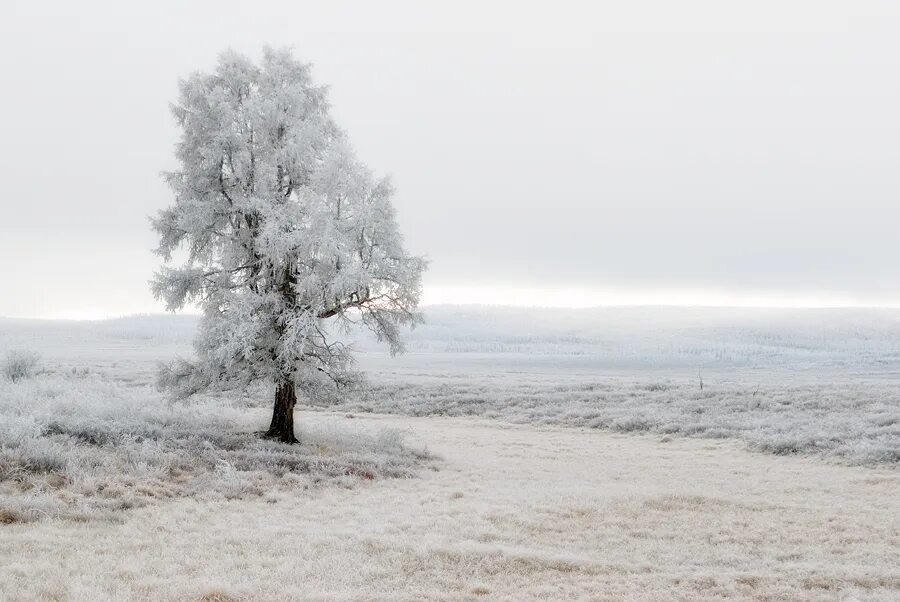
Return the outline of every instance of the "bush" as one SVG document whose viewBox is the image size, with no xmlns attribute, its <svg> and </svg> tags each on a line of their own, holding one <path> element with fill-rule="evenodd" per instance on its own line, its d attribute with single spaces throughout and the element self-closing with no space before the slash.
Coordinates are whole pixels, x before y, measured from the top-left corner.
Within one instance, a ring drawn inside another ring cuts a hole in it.
<svg viewBox="0 0 900 602">
<path fill-rule="evenodd" d="M 29 378 L 34 374 L 35 368 L 39 360 L 39 356 L 34 352 L 18 350 L 8 352 L 0 367 L 0 373 L 8 380 L 14 383 Z"/>
</svg>

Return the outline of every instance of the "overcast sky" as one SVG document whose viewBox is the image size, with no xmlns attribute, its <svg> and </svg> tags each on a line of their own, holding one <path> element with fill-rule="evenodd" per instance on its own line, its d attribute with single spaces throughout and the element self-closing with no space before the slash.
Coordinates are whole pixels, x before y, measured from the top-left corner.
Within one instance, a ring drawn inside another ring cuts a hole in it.
<svg viewBox="0 0 900 602">
<path fill-rule="evenodd" d="M 163 309 L 148 293 L 147 281 L 159 264 L 147 217 L 172 201 L 158 174 L 174 167 L 172 152 L 178 134 L 168 110 L 179 77 L 212 67 L 219 52 L 230 47 L 258 57 L 263 45 L 290 45 L 302 60 L 313 63 L 315 80 L 329 85 L 335 118 L 347 129 L 361 157 L 378 173 L 394 175 L 398 216 L 410 250 L 430 257 L 425 301 L 579 305 L 619 303 L 695 303 L 814 305 L 900 303 L 900 1 L 650 2 L 416 2 L 148 2 L 138 9 L 125 2 L 6 2 L 0 17 L 2 217 L 0 221 L 0 316 L 93 317 Z"/>
</svg>

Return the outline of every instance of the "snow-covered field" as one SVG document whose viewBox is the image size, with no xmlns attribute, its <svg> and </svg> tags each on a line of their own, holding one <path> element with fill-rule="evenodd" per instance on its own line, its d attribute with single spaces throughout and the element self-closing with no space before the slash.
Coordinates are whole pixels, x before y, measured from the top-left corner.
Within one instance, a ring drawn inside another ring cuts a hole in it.
<svg viewBox="0 0 900 602">
<path fill-rule="evenodd" d="M 589 374 L 548 375 L 544 374 L 499 373 L 477 377 L 463 373 L 415 375 L 401 374 L 377 374 L 371 388 L 339 404 L 348 411 L 400 414 L 415 416 L 481 416 L 519 424 L 556 425 L 624 432 L 647 432 L 664 436 L 682 436 L 739 439 L 753 450 L 778 454 L 813 454 L 834 461 L 852 464 L 898 466 L 900 456 L 900 381 L 842 379 L 828 382 L 713 377 L 700 390 L 697 378 L 690 380 L 673 376 L 656 379 L 636 375 L 612 377 Z"/>
<path fill-rule="evenodd" d="M 428 324 L 410 334 L 409 354 L 393 359 L 360 337 L 360 365 L 369 375 L 372 388 L 345 396 L 338 408 L 305 408 L 299 416 L 303 445 L 292 448 L 257 440 L 251 432 L 265 428 L 270 392 L 205 397 L 172 406 L 152 385 L 156 362 L 189 353 L 195 318 L 143 317 L 93 323 L 0 320 L 0 353 L 25 348 L 41 355 L 36 376 L 0 387 L 0 599 L 631 599 L 900 599 L 900 312 L 865 310 L 778 311 L 770 310 L 605 309 L 572 311 L 430 308 Z"/>
<path fill-rule="evenodd" d="M 253 432 L 266 430 L 265 415 L 249 411 L 240 398 L 203 398 L 173 405 L 150 387 L 127 387 L 86 373 L 67 376 L 40 375 L 21 383 L 0 382 L 0 523 L 30 522 L 38 519 L 117 520 L 116 512 L 180 497 L 219 500 L 288 492 L 298 495 L 315 488 L 330 485 L 350 487 L 361 479 L 406 478 L 416 475 L 418 465 L 431 459 L 426 452 L 406 447 L 398 431 L 374 431 L 340 425 L 300 426 L 301 445 L 289 446 L 263 440 Z"/>
<path fill-rule="evenodd" d="M 343 600 L 712 600 L 750 598 L 762 600 L 896 600 L 900 594 L 898 500 L 900 477 L 895 470 L 834 466 L 814 459 L 749 453 L 731 441 L 683 439 L 662 442 L 659 437 L 520 425 L 468 418 L 346 417 L 342 414 L 302 414 L 299 419 L 311 427 L 364 422 L 373 428 L 401 428 L 444 460 L 436 471 L 425 470 L 416 478 L 367 481 L 353 488 L 328 487 L 300 495 L 285 491 L 230 500 L 180 499 L 124 512 L 120 521 L 47 521 L 3 526 L 0 550 L 0 599 Z"/>
</svg>

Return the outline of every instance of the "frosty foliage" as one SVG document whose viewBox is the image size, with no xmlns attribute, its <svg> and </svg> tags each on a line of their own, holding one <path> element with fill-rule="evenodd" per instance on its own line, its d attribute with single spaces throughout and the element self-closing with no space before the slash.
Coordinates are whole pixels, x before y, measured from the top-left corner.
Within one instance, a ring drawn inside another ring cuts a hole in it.
<svg viewBox="0 0 900 602">
<path fill-rule="evenodd" d="M 148 384 L 120 383 L 97 374 L 47 373 L 17 384 L 0 380 L 0 524 L 59 517 L 80 518 L 115 518 L 119 511 L 181 497 L 215 500 L 259 497 L 284 491 L 294 495 L 322 484 L 350 487 L 362 480 L 412 476 L 428 454 L 405 446 L 399 432 L 334 425 L 301 428 L 303 444 L 287 445 L 258 438 L 252 433 L 262 427 L 264 416 L 231 397 L 211 399 L 199 396 L 190 403 L 172 404 Z"/>
<path fill-rule="evenodd" d="M 531 374 L 498 372 L 490 375 L 429 373 L 424 361 L 414 374 L 378 374 L 367 389 L 344 399 L 339 407 L 345 410 L 418 416 L 475 416 L 522 424 L 551 425 L 605 430 L 614 432 L 741 440 L 754 450 L 780 455 L 807 454 L 853 465 L 900 467 L 900 411 L 896 379 L 879 379 L 815 382 L 772 380 L 721 380 L 721 375 L 711 376 L 702 391 L 696 381 L 671 378 L 656 380 L 645 377 L 608 377 L 577 373 Z"/>
<path fill-rule="evenodd" d="M 160 237 L 158 252 L 168 264 L 177 248 L 187 249 L 187 263 L 179 267 L 162 267 L 152 282 L 153 293 L 173 311 L 197 303 L 205 313 L 196 342 L 197 362 L 179 361 L 164 372 L 160 381 L 185 395 L 207 388 L 241 388 L 255 381 L 292 382 L 314 397 L 329 383 L 344 383 L 353 379 L 351 350 L 335 337 L 354 323 L 361 324 L 389 346 L 393 354 L 402 350 L 400 326 L 416 323 L 424 260 L 405 253 L 391 203 L 392 187 L 388 179 L 377 179 L 355 156 L 345 135 L 330 118 L 324 88 L 312 84 L 309 66 L 294 60 L 289 51 L 267 49 L 259 65 L 232 51 L 222 55 L 214 73 L 197 73 L 180 83 L 180 95 L 172 110 L 182 131 L 176 154 L 181 167 L 165 176 L 175 195 L 175 203 L 157 215 L 152 224 Z"/>
<path fill-rule="evenodd" d="M 481 416 L 506 422 L 566 426 L 653 435 L 738 439 L 753 449 L 778 454 L 812 455 L 843 463 L 900 468 L 900 313 L 895 310 L 810 310 L 796 311 L 634 308 L 571 311 L 429 307 L 426 324 L 410 334 L 410 352 L 400 358 L 389 358 L 385 352 L 360 352 L 359 361 L 371 381 L 362 392 L 342 392 L 341 410 L 421 416 Z M 190 316 L 137 316 L 101 322 L 0 320 L 0 349 L 32 349 L 42 354 L 42 372 L 107 379 L 129 387 L 142 387 L 153 380 L 157 361 L 188 352 L 198 321 Z M 703 368 L 704 390 L 699 389 L 698 366 Z M 11 389 L 31 387 L 32 380 Z"/>
<path fill-rule="evenodd" d="M 14 383 L 32 376 L 39 360 L 39 355 L 31 351 L 13 350 L 8 352 L 0 364 L 0 374 L 9 381 Z"/>
<path fill-rule="evenodd" d="M 677 439 L 661 444 L 659 437 L 613 436 L 573 429 L 514 426 L 474 419 L 356 416 L 350 423 L 407 428 L 442 456 L 441 471 L 423 471 L 422 478 L 402 479 L 349 489 L 321 488 L 312 496 L 280 491 L 228 501 L 217 498 L 159 504 L 115 515 L 120 521 L 51 521 L 0 527 L 0 599 L 84 602 L 101 600 L 236 601 L 295 602 L 299 600 L 439 602 L 584 600 L 716 602 L 735 601 L 893 601 L 900 599 L 898 500 L 900 473 L 881 469 L 848 468 L 805 459 L 744 453 L 729 441 Z M 339 421 L 331 414 L 304 416 L 303 428 L 335 426 Z M 228 491 L 237 494 L 253 485 L 219 470 Z M 35 513 L 53 511 L 35 499 L 29 499 Z"/>
</svg>

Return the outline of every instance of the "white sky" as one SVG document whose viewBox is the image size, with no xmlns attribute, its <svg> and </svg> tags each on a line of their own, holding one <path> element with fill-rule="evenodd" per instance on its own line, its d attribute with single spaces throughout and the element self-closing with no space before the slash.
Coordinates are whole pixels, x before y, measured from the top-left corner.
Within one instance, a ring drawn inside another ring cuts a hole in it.
<svg viewBox="0 0 900 602">
<path fill-rule="evenodd" d="M 263 45 L 288 45 L 314 66 L 316 80 L 330 85 L 335 117 L 349 132 L 361 157 L 380 173 L 394 174 L 398 214 L 410 249 L 431 258 L 425 301 L 568 305 L 639 303 L 771 305 L 900 305 L 900 10 L 900 1 L 588 2 L 152 2 L 6 2 L 0 15 L 1 115 L 0 316 L 91 317 L 160 310 L 146 284 L 159 263 L 147 217 L 172 200 L 157 173 L 173 167 L 172 148 L 178 134 L 168 111 L 179 77 L 212 66 L 218 53 L 229 46 L 256 56 Z"/>
</svg>

